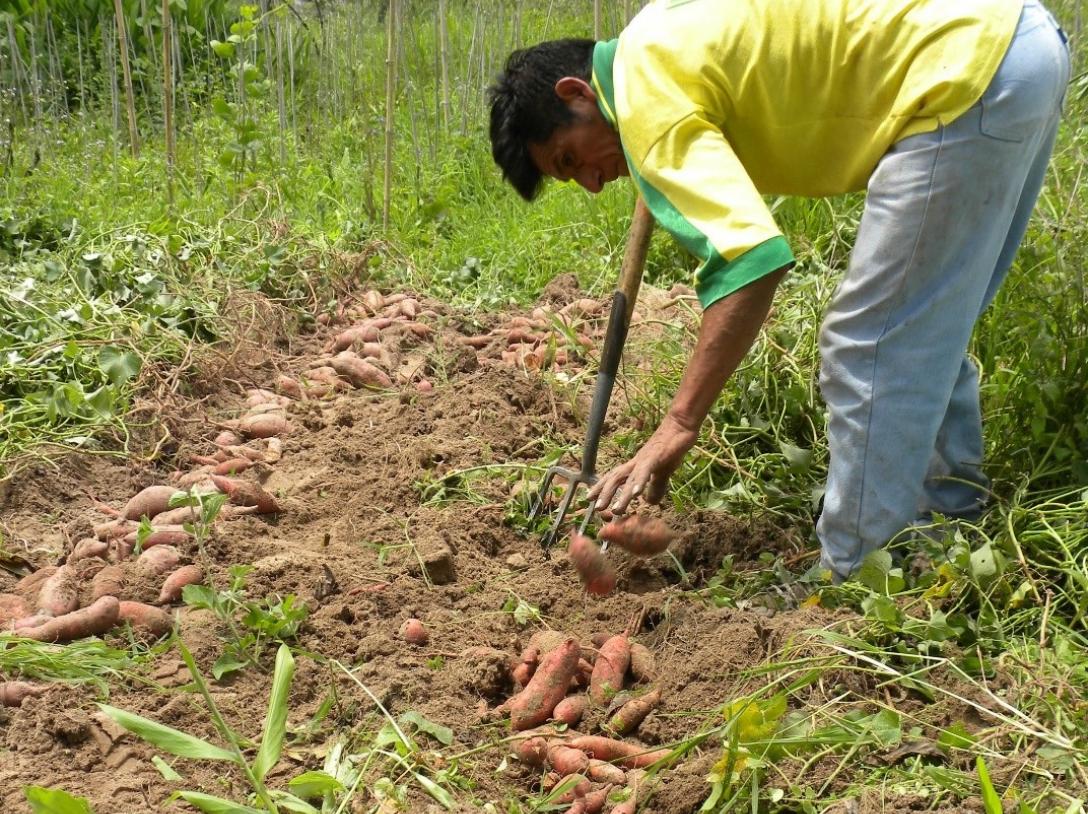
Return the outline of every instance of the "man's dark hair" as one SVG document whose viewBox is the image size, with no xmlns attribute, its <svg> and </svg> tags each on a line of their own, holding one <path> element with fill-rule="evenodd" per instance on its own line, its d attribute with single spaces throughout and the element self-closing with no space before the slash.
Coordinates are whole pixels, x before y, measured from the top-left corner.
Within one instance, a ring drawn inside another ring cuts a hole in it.
<svg viewBox="0 0 1088 814">
<path fill-rule="evenodd" d="M 544 42 L 532 47 L 515 51 L 508 57 L 503 72 L 487 91 L 491 105 L 490 136 L 493 157 L 503 174 L 525 200 L 532 201 L 541 187 L 542 175 L 533 163 L 527 144 L 545 142 L 556 129 L 572 121 L 574 116 L 555 91 L 555 84 L 566 75 L 590 80 L 594 40 L 571 38 Z"/>
</svg>

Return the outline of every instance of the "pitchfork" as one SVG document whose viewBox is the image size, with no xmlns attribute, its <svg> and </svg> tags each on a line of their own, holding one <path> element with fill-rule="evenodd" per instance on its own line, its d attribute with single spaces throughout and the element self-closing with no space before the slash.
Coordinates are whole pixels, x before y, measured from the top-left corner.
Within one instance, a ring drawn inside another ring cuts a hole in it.
<svg viewBox="0 0 1088 814">
<path fill-rule="evenodd" d="M 553 546 L 579 487 L 584 485 L 588 491 L 596 482 L 596 460 L 605 417 L 608 408 L 632 314 L 640 286 L 653 225 L 653 218 L 640 196 L 636 204 L 623 257 L 619 285 L 612 302 L 600 365 L 591 406 L 580 472 L 556 465 L 548 468 L 529 518 L 530 526 L 534 525 L 543 512 L 554 479 L 557 475 L 567 481 L 567 488 L 561 500 L 552 524 L 542 540 L 542 547 L 547 551 Z M 591 502 L 579 527 L 579 532 L 584 534 L 595 513 Z M 608 548 L 606 540 L 601 549 Z"/>
</svg>

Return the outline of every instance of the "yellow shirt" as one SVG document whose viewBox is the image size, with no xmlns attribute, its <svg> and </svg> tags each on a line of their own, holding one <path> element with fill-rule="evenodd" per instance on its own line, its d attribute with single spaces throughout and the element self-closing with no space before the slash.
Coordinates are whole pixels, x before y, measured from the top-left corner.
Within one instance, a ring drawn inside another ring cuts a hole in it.
<svg viewBox="0 0 1088 814">
<path fill-rule="evenodd" d="M 602 112 L 618 130 L 632 175 L 657 220 L 702 261 L 695 283 L 704 307 L 794 259 L 761 196 L 767 194 L 825 196 L 863 189 L 881 157 L 898 140 L 949 123 L 979 100 L 992 78 L 1013 36 L 1023 0 L 655 0 L 636 16 L 617 40 L 596 44 L 592 79 Z"/>
</svg>

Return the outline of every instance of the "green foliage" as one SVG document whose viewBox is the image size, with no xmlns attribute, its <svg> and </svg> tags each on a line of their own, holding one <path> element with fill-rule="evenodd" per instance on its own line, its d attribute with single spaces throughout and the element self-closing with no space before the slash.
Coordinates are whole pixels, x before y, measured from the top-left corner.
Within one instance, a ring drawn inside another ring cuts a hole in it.
<svg viewBox="0 0 1088 814">
<path fill-rule="evenodd" d="M 224 651 L 212 667 L 212 675 L 217 681 L 247 666 L 257 666 L 266 647 L 273 642 L 292 642 L 309 613 L 305 604 L 297 604 L 296 596 L 289 594 L 283 597 L 271 596 L 258 600 L 248 599 L 245 583 L 246 577 L 252 566 L 236 565 L 230 568 L 231 583 L 225 590 L 219 591 L 204 585 L 188 585 L 183 590 L 183 600 L 191 607 L 209 610 L 229 629 L 229 635 L 224 641 Z"/>
<path fill-rule="evenodd" d="M 28 786 L 23 789 L 33 814 L 94 814 L 87 800 L 81 797 L 76 797 L 60 789 L 51 789 L 38 786 Z"/>
</svg>

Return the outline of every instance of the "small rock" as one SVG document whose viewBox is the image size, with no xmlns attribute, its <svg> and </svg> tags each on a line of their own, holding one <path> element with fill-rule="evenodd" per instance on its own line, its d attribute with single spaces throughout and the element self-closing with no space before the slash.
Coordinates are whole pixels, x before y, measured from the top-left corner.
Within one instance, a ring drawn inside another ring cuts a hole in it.
<svg viewBox="0 0 1088 814">
<path fill-rule="evenodd" d="M 449 546 L 442 544 L 437 544 L 430 548 L 419 551 L 426 577 L 435 585 L 446 585 L 456 581 L 456 572 L 453 554 Z"/>
<path fill-rule="evenodd" d="M 528 562 L 524 555 L 520 553 L 514 553 L 506 558 L 506 565 L 513 570 L 523 570 L 528 567 Z"/>
</svg>

